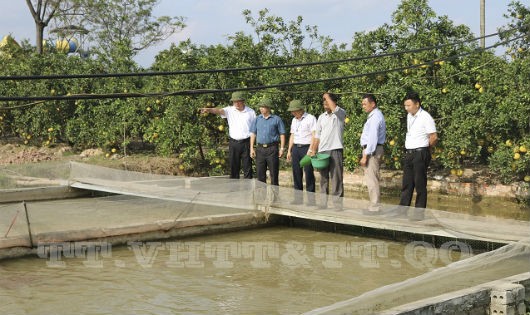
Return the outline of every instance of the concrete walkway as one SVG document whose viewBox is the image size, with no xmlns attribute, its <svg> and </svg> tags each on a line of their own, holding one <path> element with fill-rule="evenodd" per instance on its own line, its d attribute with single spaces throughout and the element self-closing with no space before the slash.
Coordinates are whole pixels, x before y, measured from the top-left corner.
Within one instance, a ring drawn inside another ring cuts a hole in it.
<svg viewBox="0 0 530 315">
<path fill-rule="evenodd" d="M 466 170 L 467 177 L 459 177 L 455 175 L 442 176 L 438 175 L 433 178 L 428 178 L 427 187 L 429 192 L 445 194 L 449 194 L 457 196 L 479 197 L 495 197 L 513 200 L 526 198 L 530 198 L 530 190 L 522 188 L 521 183 L 515 183 L 507 185 L 496 183 L 497 184 L 488 183 L 483 180 L 471 178 L 473 175 L 471 170 Z M 366 191 L 366 184 L 364 180 L 363 170 L 359 168 L 353 172 L 344 172 L 344 183 L 345 191 Z M 402 171 L 381 170 L 381 186 L 383 191 L 398 191 L 401 189 Z M 281 170 L 279 176 L 280 186 L 292 187 L 292 174 L 290 170 Z M 315 170 L 315 174 L 318 183 L 319 178 L 319 174 Z"/>
<path fill-rule="evenodd" d="M 191 201 L 196 204 L 212 206 L 221 205 L 228 205 L 233 208 L 247 211 L 260 210 L 267 214 L 296 217 L 310 220 L 366 227 L 378 229 L 418 234 L 504 243 L 530 238 L 530 222 L 506 219 L 482 217 L 448 212 L 431 209 L 399 208 L 394 205 L 384 205 L 379 215 L 368 215 L 365 211 L 368 207 L 368 201 L 349 198 L 343 198 L 344 208 L 337 212 L 334 208 L 324 209 L 302 205 L 294 205 L 290 203 L 294 198 L 292 188 L 267 186 L 255 180 L 236 181 L 224 178 L 175 178 L 153 179 L 149 181 L 142 180 L 118 181 L 87 176 L 82 178 L 74 178 L 70 185 L 79 188 L 107 191 L 115 193 L 160 198 L 182 202 Z M 317 201 L 321 197 L 317 192 L 314 197 Z"/>
<path fill-rule="evenodd" d="M 377 215 L 368 215 L 363 211 L 368 208 L 367 201 L 349 198 L 343 198 L 344 209 L 327 209 L 289 204 L 293 197 L 293 189 L 289 187 L 270 187 L 254 180 L 231 180 L 224 177 L 196 178 L 161 176 L 107 169 L 102 167 L 73 163 L 73 168 L 79 169 L 75 175 L 69 179 L 67 188 L 75 195 L 96 191 L 119 195 L 102 198 L 88 198 L 33 202 L 16 202 L 0 204 L 0 248 L 34 247 L 40 242 L 76 241 L 108 238 L 123 238 L 149 233 L 159 233 L 158 238 L 168 231 L 189 226 L 204 232 L 214 230 L 218 227 L 235 228 L 249 227 L 266 224 L 270 215 L 293 217 L 302 219 L 335 224 L 422 235 L 503 243 L 514 242 L 530 238 L 530 222 L 489 217 L 481 217 L 428 209 L 398 208 L 394 205 L 384 205 L 381 213 Z M 50 192 L 56 193 L 64 187 L 49 187 Z M 46 188 L 36 188 L 39 194 L 46 195 Z M 24 191 L 16 191 L 20 200 L 28 200 L 21 195 Z M 346 181 L 351 182 L 360 178 L 351 176 Z M 283 179 L 290 176 L 284 172 Z"/>
</svg>

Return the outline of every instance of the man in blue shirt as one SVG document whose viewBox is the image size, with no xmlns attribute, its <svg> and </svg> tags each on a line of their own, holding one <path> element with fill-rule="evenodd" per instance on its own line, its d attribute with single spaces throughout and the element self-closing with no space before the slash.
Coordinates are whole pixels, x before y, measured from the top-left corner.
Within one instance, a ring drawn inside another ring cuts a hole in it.
<svg viewBox="0 0 530 315">
<path fill-rule="evenodd" d="M 375 214 L 380 212 L 380 163 L 384 152 L 383 147 L 386 140 L 386 125 L 384 117 L 382 113 L 377 106 L 377 102 L 375 96 L 371 94 L 365 94 L 362 98 L 362 108 L 368 115 L 367 119 L 364 125 L 362 134 L 360 139 L 360 143 L 363 149 L 360 164 L 364 170 L 364 175 L 370 200 L 370 206 L 368 214 Z"/>
<path fill-rule="evenodd" d="M 283 122 L 280 117 L 271 113 L 272 101 L 264 97 L 259 103 L 259 109 L 261 114 L 252 122 L 250 129 L 250 156 L 255 159 L 257 176 L 257 179 L 262 182 L 266 182 L 266 172 L 268 167 L 272 185 L 279 185 L 279 159 L 283 154 L 285 150 L 285 127 Z M 253 147 L 256 143 L 256 148 Z"/>
</svg>

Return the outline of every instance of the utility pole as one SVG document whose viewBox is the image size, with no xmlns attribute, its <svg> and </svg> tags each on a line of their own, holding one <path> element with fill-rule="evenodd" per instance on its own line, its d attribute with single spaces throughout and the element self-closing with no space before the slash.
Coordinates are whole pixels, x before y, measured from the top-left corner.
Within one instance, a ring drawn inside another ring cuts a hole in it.
<svg viewBox="0 0 530 315">
<path fill-rule="evenodd" d="M 482 37 L 481 40 L 481 48 L 485 48 L 485 4 L 485 0 L 480 0 L 480 36 Z"/>
</svg>

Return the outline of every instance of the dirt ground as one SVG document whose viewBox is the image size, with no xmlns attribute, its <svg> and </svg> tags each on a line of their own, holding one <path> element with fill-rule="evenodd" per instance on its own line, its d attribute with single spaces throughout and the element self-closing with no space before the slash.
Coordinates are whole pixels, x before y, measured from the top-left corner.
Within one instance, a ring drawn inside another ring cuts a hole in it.
<svg viewBox="0 0 530 315">
<path fill-rule="evenodd" d="M 81 152 L 76 152 L 69 146 L 62 144 L 58 144 L 48 147 L 39 147 L 4 141 L 0 141 L 0 165 L 5 165 L 31 163 L 35 163 L 47 161 L 73 160 L 86 162 L 104 166 L 143 172 L 172 175 L 184 175 L 178 168 L 179 162 L 177 158 L 166 157 L 162 157 L 146 154 L 133 154 L 125 156 L 118 154 L 109 155 L 105 153 L 100 149 L 88 149 Z M 495 181 L 485 168 L 481 169 L 465 169 L 463 175 L 457 181 L 467 182 L 478 181 L 491 183 Z M 433 178 L 442 178 L 450 175 L 448 171 L 444 170 L 430 172 Z"/>
<path fill-rule="evenodd" d="M 0 146 L 0 165 L 32 163 L 47 161 L 58 160 L 64 157 L 65 153 L 70 151 L 69 147 L 64 146 L 52 148 L 40 148 L 18 144 L 2 143 Z"/>
<path fill-rule="evenodd" d="M 179 161 L 177 158 L 156 156 L 152 154 L 133 154 L 125 156 L 118 154 L 109 155 L 100 149 L 88 149 L 81 152 L 76 152 L 70 147 L 63 144 L 59 144 L 48 147 L 38 147 L 16 143 L 6 142 L 0 142 L 0 165 L 34 163 L 46 161 L 67 160 L 71 160 L 82 161 L 99 165 L 123 169 L 152 173 L 172 175 L 185 175 L 178 169 Z M 495 181 L 485 168 L 480 169 L 465 169 L 463 175 L 457 181 L 468 182 L 477 181 L 491 183 Z M 430 176 L 439 179 L 450 175 L 448 170 L 439 170 L 431 172 Z M 389 174 L 397 171 L 385 171 Z M 361 170 L 357 170 L 353 172 L 356 173 Z"/>
<path fill-rule="evenodd" d="M 8 143 L 4 142 L 0 144 L 0 165 L 5 165 L 34 163 L 50 161 L 72 160 L 84 162 L 121 169 L 151 173 L 174 175 L 179 175 L 178 162 L 177 158 L 167 158 L 142 154 L 123 156 L 119 154 L 115 154 L 108 156 L 100 149 L 88 149 L 81 152 L 76 152 L 69 146 L 60 144 L 48 147 L 38 147 L 14 143 Z"/>
</svg>

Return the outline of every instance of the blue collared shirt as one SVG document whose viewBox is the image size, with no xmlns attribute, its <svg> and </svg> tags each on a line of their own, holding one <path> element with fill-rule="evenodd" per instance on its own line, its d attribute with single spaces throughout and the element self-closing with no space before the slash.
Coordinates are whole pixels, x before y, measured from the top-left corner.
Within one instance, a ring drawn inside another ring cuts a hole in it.
<svg viewBox="0 0 530 315">
<path fill-rule="evenodd" d="M 365 154 L 369 155 L 374 153 L 376 149 L 377 144 L 384 144 L 386 140 L 386 123 L 383 115 L 381 111 L 376 106 L 368 115 L 368 117 L 364 125 L 362 134 L 360 140 L 361 147 L 366 145 Z"/>
<path fill-rule="evenodd" d="M 259 144 L 267 144 L 275 142 L 279 142 L 280 135 L 286 133 L 285 127 L 283 122 L 279 116 L 275 115 L 270 115 L 267 119 L 260 114 L 253 122 L 250 128 L 250 132 L 256 135 L 256 142 Z"/>
</svg>

